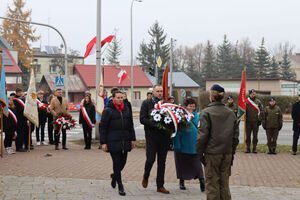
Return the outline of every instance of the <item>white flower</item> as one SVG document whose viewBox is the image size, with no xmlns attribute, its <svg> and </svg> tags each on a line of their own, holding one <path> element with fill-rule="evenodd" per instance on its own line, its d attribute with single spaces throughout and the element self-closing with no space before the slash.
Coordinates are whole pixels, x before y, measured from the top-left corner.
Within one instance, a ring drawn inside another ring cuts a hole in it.
<svg viewBox="0 0 300 200">
<path fill-rule="evenodd" d="M 172 121 L 172 119 L 168 116 L 164 118 L 165 125 L 166 124 L 170 124 Z"/>
<path fill-rule="evenodd" d="M 166 113 L 167 111 L 167 109 L 166 108 L 162 108 L 160 111 L 160 114 Z"/>
<path fill-rule="evenodd" d="M 63 125 L 63 129 L 66 129 L 67 128 L 66 125 Z"/>
<path fill-rule="evenodd" d="M 186 117 L 187 121 L 190 121 L 191 120 L 191 116 L 189 115 L 185 115 L 185 119 Z"/>
<path fill-rule="evenodd" d="M 178 122 L 180 122 L 182 118 L 179 114 L 176 114 L 176 118 L 178 119 Z"/>
<path fill-rule="evenodd" d="M 161 115 L 159 114 L 155 114 L 153 118 L 155 122 L 156 121 L 157 122 L 161 120 Z"/>
<path fill-rule="evenodd" d="M 151 113 L 151 116 L 157 115 L 156 114 L 158 110 L 154 109 Z"/>
</svg>

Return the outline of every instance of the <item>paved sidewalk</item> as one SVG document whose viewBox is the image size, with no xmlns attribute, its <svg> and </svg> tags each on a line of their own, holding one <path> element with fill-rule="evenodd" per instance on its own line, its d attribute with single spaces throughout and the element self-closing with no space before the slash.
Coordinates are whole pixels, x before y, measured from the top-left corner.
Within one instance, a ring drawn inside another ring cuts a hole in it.
<svg viewBox="0 0 300 200">
<path fill-rule="evenodd" d="M 134 182 L 132 181 L 124 183 L 127 194 L 125 197 L 120 197 L 117 192 L 117 189 L 111 189 L 109 181 L 102 180 L 88 179 L 53 178 L 39 177 L 0 176 L 0 199 L 3 200 L 97 200 L 101 199 L 112 200 L 126 199 L 135 200 L 141 200 L 174 199 L 203 200 L 207 199 L 205 193 L 201 193 L 198 184 L 187 184 L 187 191 L 180 191 L 177 184 L 171 183 L 165 184 L 170 191 L 170 195 L 161 194 L 156 192 L 154 185 L 151 184 L 147 189 L 142 188 L 139 182 Z M 299 199 L 300 194 L 300 190 L 296 188 L 278 188 L 258 187 L 236 186 L 231 186 L 232 199 L 237 200 L 288 200 L 294 200 Z"/>
<path fill-rule="evenodd" d="M 28 176 L 35 177 L 40 176 L 44 177 L 63 178 L 98 179 L 99 180 L 110 180 L 109 176 L 112 171 L 112 163 L 110 155 L 95 147 L 91 150 L 83 150 L 83 147 L 70 142 L 67 147 L 71 148 L 68 151 L 64 150 L 55 151 L 53 146 L 39 146 L 30 152 L 22 153 L 18 153 L 14 155 L 5 155 L 0 161 L 0 175 Z M 257 186 L 280 187 L 289 187 L 300 188 L 300 155 L 293 156 L 287 153 L 280 153 L 276 155 L 270 155 L 263 153 L 253 154 L 237 153 L 235 157 L 230 184 L 240 186 Z M 128 156 L 128 160 L 122 175 L 124 181 L 141 181 L 143 173 L 145 160 L 145 149 L 134 149 Z M 165 182 L 177 183 L 176 173 L 173 152 L 169 152 L 167 159 L 166 167 Z M 156 170 L 156 162 L 151 172 L 149 182 L 155 182 Z M 190 181 L 194 183 L 197 181 Z"/>
</svg>

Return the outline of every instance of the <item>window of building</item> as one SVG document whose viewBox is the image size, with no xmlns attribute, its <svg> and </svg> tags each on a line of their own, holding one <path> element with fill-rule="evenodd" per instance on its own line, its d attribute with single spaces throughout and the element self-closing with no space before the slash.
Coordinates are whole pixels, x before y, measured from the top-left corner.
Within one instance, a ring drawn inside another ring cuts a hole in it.
<svg viewBox="0 0 300 200">
<path fill-rule="evenodd" d="M 49 68 L 50 73 L 56 73 L 56 68 L 58 68 L 54 65 L 50 65 L 50 70 Z"/>
<path fill-rule="evenodd" d="M 34 64 L 34 68 L 36 73 L 40 73 L 41 71 L 41 65 L 39 64 L 35 65 Z"/>
<path fill-rule="evenodd" d="M 134 91 L 134 99 L 139 99 L 140 101 L 141 97 L 141 92 L 139 91 Z"/>
</svg>

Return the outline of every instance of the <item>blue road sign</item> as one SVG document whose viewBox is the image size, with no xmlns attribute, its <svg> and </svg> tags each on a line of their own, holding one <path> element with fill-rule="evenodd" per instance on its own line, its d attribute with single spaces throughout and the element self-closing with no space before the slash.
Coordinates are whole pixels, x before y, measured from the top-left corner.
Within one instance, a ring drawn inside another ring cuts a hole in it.
<svg viewBox="0 0 300 200">
<path fill-rule="evenodd" d="M 186 91 L 183 89 L 181 89 L 180 92 L 182 97 L 185 97 L 186 95 Z"/>
<path fill-rule="evenodd" d="M 56 82 L 55 80 L 56 84 L 56 87 L 63 87 L 64 85 L 64 79 L 60 77 L 56 77 Z"/>
</svg>

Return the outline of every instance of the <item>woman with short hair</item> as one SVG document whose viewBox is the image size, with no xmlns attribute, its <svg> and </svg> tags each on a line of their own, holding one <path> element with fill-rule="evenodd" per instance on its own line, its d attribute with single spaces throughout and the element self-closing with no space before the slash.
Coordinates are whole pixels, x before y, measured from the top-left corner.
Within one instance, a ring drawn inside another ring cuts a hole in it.
<svg viewBox="0 0 300 200">
<path fill-rule="evenodd" d="M 197 131 L 199 120 L 199 115 L 196 110 L 197 102 L 192 98 L 188 98 L 184 101 L 184 105 L 186 109 L 193 113 L 194 117 L 189 123 L 189 127 L 185 128 L 179 129 L 176 135 L 173 139 L 173 146 L 175 158 L 175 161 L 177 177 L 180 180 L 179 185 L 181 190 L 185 190 L 186 188 L 183 180 L 199 179 L 201 192 L 205 192 L 205 184 L 201 162 L 200 157 L 196 151 Z"/>
</svg>

